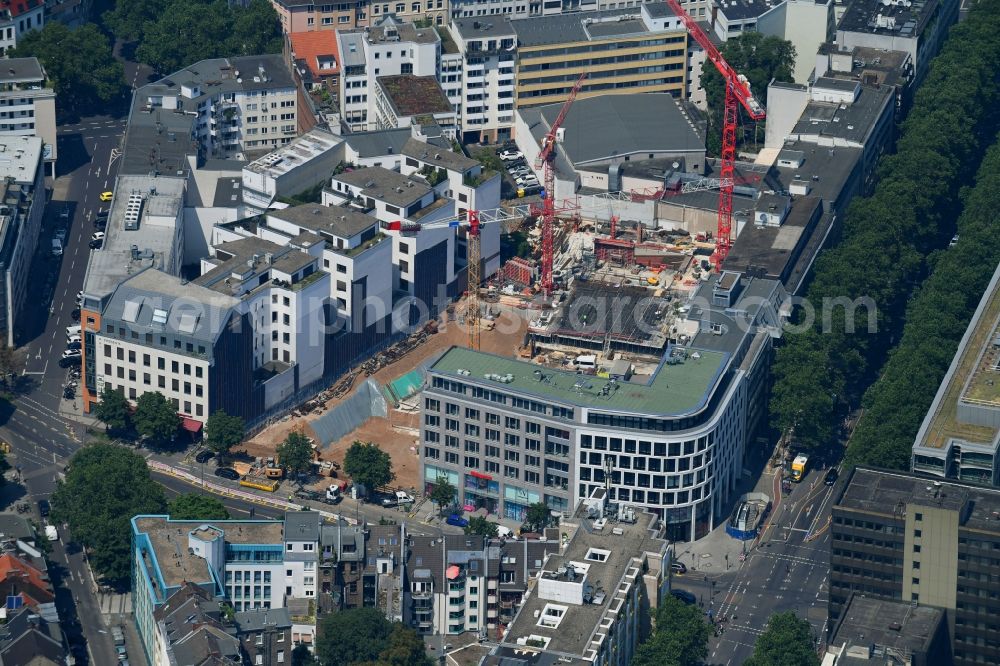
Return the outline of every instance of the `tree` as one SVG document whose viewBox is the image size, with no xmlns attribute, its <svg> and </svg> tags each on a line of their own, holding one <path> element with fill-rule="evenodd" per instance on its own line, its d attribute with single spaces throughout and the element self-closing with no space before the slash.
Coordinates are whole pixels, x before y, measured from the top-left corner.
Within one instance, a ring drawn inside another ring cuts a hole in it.
<svg viewBox="0 0 1000 666">
<path fill-rule="evenodd" d="M 766 107 L 767 86 L 772 79 L 784 82 L 792 82 L 796 53 L 791 42 L 757 32 L 746 32 L 725 42 L 721 49 L 722 55 L 736 72 L 747 77 L 752 92 L 759 102 Z M 710 152 L 718 155 L 721 150 L 721 131 L 725 92 L 724 80 L 715 67 L 706 61 L 701 79 L 710 113 L 707 142 Z"/>
<path fill-rule="evenodd" d="M 313 460 L 313 454 L 310 440 L 300 432 L 291 432 L 277 448 L 278 462 L 291 474 L 299 475 L 308 472 L 311 468 Z"/>
<path fill-rule="evenodd" d="M 0 385 L 5 389 L 15 389 L 25 365 L 25 359 L 23 349 L 17 349 L 8 345 L 6 338 L 0 337 Z"/>
<path fill-rule="evenodd" d="M 393 630 L 393 624 L 386 619 L 384 613 L 374 608 L 357 608 L 326 614 L 320 621 L 315 653 L 320 666 L 336 666 L 374 661 L 389 645 L 389 640 Z"/>
<path fill-rule="evenodd" d="M 154 23 L 163 12 L 168 4 L 167 0 L 119 0 L 113 9 L 103 15 L 104 22 L 111 30 L 116 37 L 124 41 L 141 40 L 148 26 Z"/>
<path fill-rule="evenodd" d="M 396 623 L 389 637 L 388 645 L 379 655 L 377 666 L 431 666 L 435 663 L 427 654 L 425 645 L 421 637 L 413 630 L 400 623 Z"/>
<path fill-rule="evenodd" d="M 344 465 L 344 471 L 357 483 L 362 484 L 369 493 L 378 488 L 386 486 L 396 478 L 392 470 L 392 463 L 389 454 L 384 452 L 375 444 L 355 441 L 345 454 Z"/>
<path fill-rule="evenodd" d="M 162 446 L 168 443 L 174 438 L 181 423 L 181 419 L 172 403 L 159 392 L 145 392 L 137 400 L 136 410 L 133 420 L 139 433 L 150 441 L 153 446 Z"/>
<path fill-rule="evenodd" d="M 443 511 L 445 507 L 451 505 L 457 494 L 456 488 L 449 482 L 447 477 L 439 477 L 430 495 L 430 500 L 437 505 L 439 514 Z"/>
<path fill-rule="evenodd" d="M 791 611 L 772 615 L 768 622 L 767 629 L 757 638 L 753 655 L 745 662 L 745 666 L 819 666 L 820 662 L 814 641 L 811 625 L 807 620 L 799 618 Z"/>
<path fill-rule="evenodd" d="M 92 22 L 71 30 L 59 21 L 50 21 L 40 30 L 31 31 L 19 38 L 18 46 L 6 55 L 10 57 L 37 57 L 43 66 L 59 100 L 59 108 L 81 115 L 97 111 L 105 111 L 107 106 L 123 100 L 126 88 L 123 65 L 115 60 L 108 40 Z"/>
<path fill-rule="evenodd" d="M 136 52 L 137 58 L 162 73 L 168 73 L 203 59 L 226 56 L 253 55 L 267 53 L 279 53 L 282 47 L 280 23 L 276 11 L 267 0 L 252 0 L 246 5 L 218 0 L 206 3 L 201 0 L 170 0 L 165 9 L 156 16 L 156 20 L 143 25 L 141 42 Z M 130 23 L 122 23 L 121 29 L 134 30 Z"/>
<path fill-rule="evenodd" d="M 245 435 L 245 425 L 243 419 L 237 416 L 231 416 L 221 409 L 209 416 L 205 428 L 205 443 L 208 448 L 220 455 L 226 453 L 234 446 L 242 441 Z"/>
<path fill-rule="evenodd" d="M 94 412 L 95 417 L 104 424 L 108 433 L 123 433 L 131 429 L 131 407 L 122 390 L 113 390 L 110 385 L 106 385 L 101 396 L 101 400 L 96 406 Z"/>
<path fill-rule="evenodd" d="M 465 534 L 476 535 L 480 535 L 488 537 L 496 537 L 498 534 L 498 527 L 497 523 L 491 522 L 481 516 L 475 516 L 470 519 L 468 524 L 465 529 Z"/>
<path fill-rule="evenodd" d="M 179 496 L 169 503 L 168 512 L 171 518 L 177 520 L 225 520 L 230 519 L 231 515 L 219 498 L 211 495 L 196 493 L 188 493 Z"/>
<path fill-rule="evenodd" d="M 711 630 L 700 609 L 687 604 L 668 594 L 657 609 L 655 632 L 639 646 L 632 662 L 633 666 L 701 666 L 708 654 L 708 641 Z"/>
<path fill-rule="evenodd" d="M 75 541 L 87 548 L 91 565 L 96 573 L 113 584 L 127 584 L 131 571 L 132 559 L 130 518 L 142 514 L 162 514 L 167 506 L 162 487 L 151 478 L 145 459 L 130 449 L 115 444 L 95 443 L 80 449 L 70 460 L 64 480 L 60 481 L 52 497 L 52 521 L 69 523 Z"/>
<path fill-rule="evenodd" d="M 552 518 L 550 509 L 543 503 L 539 502 L 530 505 L 526 515 L 525 524 L 535 531 L 540 531 L 547 527 Z"/>
<path fill-rule="evenodd" d="M 313 666 L 317 663 L 312 653 L 307 645 L 303 644 L 298 644 L 292 652 L 291 657 L 291 662 L 292 666 Z"/>
</svg>

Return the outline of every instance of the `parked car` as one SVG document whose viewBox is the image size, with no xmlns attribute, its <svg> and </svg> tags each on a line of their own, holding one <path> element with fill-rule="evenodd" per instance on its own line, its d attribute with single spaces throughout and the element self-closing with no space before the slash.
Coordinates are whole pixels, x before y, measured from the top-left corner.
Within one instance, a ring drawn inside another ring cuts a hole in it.
<svg viewBox="0 0 1000 666">
<path fill-rule="evenodd" d="M 50 505 L 47 499 L 42 499 L 38 501 L 39 514 L 43 518 L 47 518 L 50 513 Z"/>
<path fill-rule="evenodd" d="M 75 357 L 78 358 L 81 356 L 81 351 L 78 349 L 68 349 L 62 353 L 62 357 L 63 359 Z"/>
<path fill-rule="evenodd" d="M 239 480 L 240 476 L 238 472 L 235 469 L 227 467 L 220 467 L 215 470 L 214 474 L 218 477 L 230 480 Z"/>
<path fill-rule="evenodd" d="M 101 249 L 103 245 L 103 240 L 97 239 L 99 240 L 91 240 L 89 243 L 89 248 L 93 250 L 94 249 Z"/>
<path fill-rule="evenodd" d="M 671 572 L 678 575 L 683 575 L 687 573 L 687 566 L 680 562 L 672 562 L 671 565 Z"/>
<path fill-rule="evenodd" d="M 404 491 L 395 491 L 394 494 L 382 496 L 379 500 L 383 507 L 396 506 L 402 504 L 413 503 L 415 499 Z"/>
<path fill-rule="evenodd" d="M 526 167 L 520 167 L 513 169 L 509 170 L 510 175 L 515 178 L 526 176 L 532 173 L 530 169 Z"/>
<path fill-rule="evenodd" d="M 839 475 L 839 474 L 836 468 L 831 468 L 826 474 L 824 478 L 824 484 L 828 486 L 834 485 Z"/>
<path fill-rule="evenodd" d="M 676 589 L 671 590 L 671 595 L 683 602 L 689 605 L 693 605 L 697 602 L 697 598 L 691 593 L 684 590 Z"/>
<path fill-rule="evenodd" d="M 81 316 L 81 313 L 80 308 L 74 308 L 71 312 L 71 318 L 75 321 L 79 321 Z"/>
<path fill-rule="evenodd" d="M 59 360 L 58 364 L 60 368 L 79 367 L 81 363 L 82 356 L 78 353 L 76 355 L 66 356 L 65 355 L 61 358 Z"/>
<path fill-rule="evenodd" d="M 463 528 L 468 526 L 469 521 L 461 515 L 457 513 L 453 513 L 448 516 L 446 520 L 446 524 L 450 525 Z"/>
<path fill-rule="evenodd" d="M 92 234 L 91 241 L 103 241 L 105 237 L 105 232 L 101 231 L 97 231 Z"/>
<path fill-rule="evenodd" d="M 81 349 L 81 343 L 78 339 L 77 341 L 67 343 L 67 351 L 75 351 L 79 352 Z"/>
<path fill-rule="evenodd" d="M 202 464 L 208 461 L 216 455 L 211 451 L 206 449 L 201 451 L 196 454 L 195 459 L 196 463 Z"/>
<path fill-rule="evenodd" d="M 67 344 L 75 343 L 79 343 L 82 339 L 80 335 L 80 326 L 75 327 L 67 327 Z M 71 328 L 77 329 L 73 332 L 69 332 Z"/>
<path fill-rule="evenodd" d="M 56 237 L 51 240 L 51 251 L 53 256 L 61 256 L 63 253 L 63 248 L 62 241 Z"/>
<path fill-rule="evenodd" d="M 59 219 L 64 221 L 69 220 L 70 216 L 70 207 L 66 204 L 62 209 L 59 214 Z"/>
<path fill-rule="evenodd" d="M 514 181 L 519 187 L 538 186 L 539 182 L 537 178 L 533 176 L 528 176 L 524 177 L 518 178 Z"/>
<path fill-rule="evenodd" d="M 502 160 L 507 161 L 522 159 L 524 156 L 522 152 L 516 149 L 514 150 L 506 150 L 500 153 L 499 156 Z"/>
</svg>

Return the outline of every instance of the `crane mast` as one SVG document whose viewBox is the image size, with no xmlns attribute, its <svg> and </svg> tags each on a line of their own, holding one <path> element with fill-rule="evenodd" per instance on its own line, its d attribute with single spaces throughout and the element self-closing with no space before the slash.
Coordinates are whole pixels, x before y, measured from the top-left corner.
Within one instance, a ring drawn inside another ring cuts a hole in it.
<svg viewBox="0 0 1000 666">
<path fill-rule="evenodd" d="M 554 170 L 552 162 L 555 156 L 555 145 L 558 132 L 583 84 L 588 72 L 584 72 L 577 79 L 554 122 L 542 141 L 541 149 L 536 162 L 536 171 L 540 168 L 544 168 L 544 184 L 545 192 L 543 204 L 542 229 L 541 285 L 545 298 L 550 297 L 553 287 L 553 229 L 555 214 Z"/>
<path fill-rule="evenodd" d="M 716 240 L 716 250 L 712 257 L 716 270 L 720 269 L 732 245 L 733 178 L 735 169 L 736 149 L 736 134 L 738 105 L 742 106 L 755 122 L 765 118 L 765 110 L 754 98 L 746 79 L 730 66 L 705 32 L 683 8 L 678 0 L 665 0 L 669 6 L 683 23 L 689 34 L 701 47 L 723 78 L 725 87 L 725 97 L 723 117 L 719 199 Z"/>
</svg>

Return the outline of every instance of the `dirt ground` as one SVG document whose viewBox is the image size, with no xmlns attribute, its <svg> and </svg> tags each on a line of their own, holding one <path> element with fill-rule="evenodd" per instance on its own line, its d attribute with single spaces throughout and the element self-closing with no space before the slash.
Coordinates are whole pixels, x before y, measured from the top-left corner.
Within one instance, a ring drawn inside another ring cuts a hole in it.
<svg viewBox="0 0 1000 666">
<path fill-rule="evenodd" d="M 345 451 L 355 440 L 375 442 L 391 456 L 396 477 L 395 486 L 420 490 L 419 473 L 419 414 L 416 402 L 411 397 L 412 409 L 391 409 L 388 418 L 372 418 L 355 430 L 323 450 L 321 460 L 333 460 L 342 464 Z M 466 329 L 457 322 L 440 322 L 439 332 L 428 337 L 425 342 L 398 361 L 379 370 L 372 377 L 383 386 L 418 367 L 423 362 L 453 345 L 466 346 L 468 339 Z M 527 325 L 525 320 L 505 307 L 497 316 L 495 330 L 482 330 L 480 345 L 482 351 L 508 356 L 513 355 L 522 341 Z M 273 455 L 276 447 L 290 432 L 299 431 L 312 438 L 318 439 L 309 424 L 323 414 L 309 414 L 302 417 L 290 416 L 255 435 L 243 445 L 250 455 L 265 457 Z M 326 410 L 330 410 L 353 393 L 349 392 L 343 396 L 326 402 Z M 463 312 L 464 302 L 455 305 L 455 312 Z M 362 373 L 355 381 L 355 387 L 365 379 Z M 501 306 L 493 305 L 494 313 Z"/>
</svg>

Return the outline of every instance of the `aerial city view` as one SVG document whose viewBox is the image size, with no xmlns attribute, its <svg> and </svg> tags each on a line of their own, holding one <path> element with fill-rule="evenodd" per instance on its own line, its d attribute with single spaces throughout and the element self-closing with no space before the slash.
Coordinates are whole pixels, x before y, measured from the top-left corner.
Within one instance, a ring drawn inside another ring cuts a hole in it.
<svg viewBox="0 0 1000 666">
<path fill-rule="evenodd" d="M 1000 666 L 1000 0 L 349 0 L 0 0 L 0 425 L 0 666 Z"/>
</svg>

